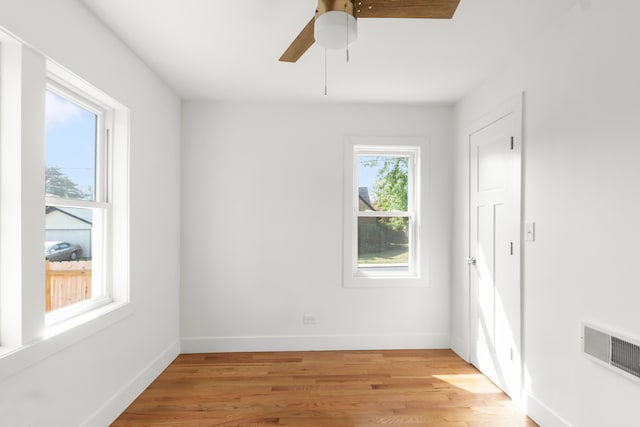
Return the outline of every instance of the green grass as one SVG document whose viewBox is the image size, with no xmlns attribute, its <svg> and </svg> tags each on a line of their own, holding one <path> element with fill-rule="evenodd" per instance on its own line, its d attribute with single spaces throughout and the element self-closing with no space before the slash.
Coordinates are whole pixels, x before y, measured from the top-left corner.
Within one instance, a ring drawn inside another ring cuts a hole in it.
<svg viewBox="0 0 640 427">
<path fill-rule="evenodd" d="M 395 264 L 408 263 L 408 244 L 395 244 L 391 243 L 386 250 L 372 253 L 363 253 L 358 255 L 358 264 Z"/>
</svg>

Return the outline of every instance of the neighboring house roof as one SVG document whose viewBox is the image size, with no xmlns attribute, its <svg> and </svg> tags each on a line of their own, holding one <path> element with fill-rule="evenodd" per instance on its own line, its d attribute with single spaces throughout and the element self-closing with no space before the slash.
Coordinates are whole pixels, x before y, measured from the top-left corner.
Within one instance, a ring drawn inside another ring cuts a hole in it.
<svg viewBox="0 0 640 427">
<path fill-rule="evenodd" d="M 87 209 L 75 208 L 61 208 L 53 206 L 46 206 L 46 213 L 47 215 L 53 212 L 59 212 L 63 214 L 67 215 L 75 219 L 90 225 L 92 224 L 92 214 L 91 210 Z"/>
<path fill-rule="evenodd" d="M 359 187 L 359 195 L 360 203 L 364 203 L 364 210 L 367 210 L 376 211 L 376 210 L 372 205 L 370 200 L 368 188 L 366 187 Z"/>
</svg>

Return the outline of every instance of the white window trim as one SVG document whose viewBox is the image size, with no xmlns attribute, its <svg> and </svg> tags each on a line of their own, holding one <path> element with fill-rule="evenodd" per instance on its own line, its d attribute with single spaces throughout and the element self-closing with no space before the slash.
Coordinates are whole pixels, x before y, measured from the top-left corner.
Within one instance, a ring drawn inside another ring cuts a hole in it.
<svg viewBox="0 0 640 427">
<path fill-rule="evenodd" d="M 82 314 L 99 308 L 112 302 L 112 283 L 111 279 L 112 259 L 110 255 L 111 239 L 113 232 L 111 220 L 111 204 L 108 196 L 112 185 L 108 178 L 113 174 L 107 172 L 112 169 L 113 159 L 108 148 L 110 144 L 109 135 L 113 127 L 113 111 L 112 101 L 105 95 L 90 94 L 74 85 L 79 79 L 49 63 L 46 90 L 63 98 L 96 115 L 97 119 L 95 157 L 95 179 L 94 200 L 85 200 L 65 199 L 53 196 L 44 198 L 45 206 L 93 209 L 100 209 L 100 215 L 94 216 L 92 227 L 92 245 L 94 246 L 92 268 L 92 292 L 97 290 L 97 296 L 85 301 L 61 308 L 45 314 L 45 324 L 47 328 L 69 320 Z"/>
<path fill-rule="evenodd" d="M 129 300 L 129 110 L 124 106 L 0 28 L 0 184 L 2 199 L 0 206 L 0 343 L 0 381 L 84 339 L 132 314 L 133 309 Z M 43 206 L 44 186 L 44 93 L 48 79 L 62 79 L 65 86 L 92 99 L 104 99 L 113 113 L 113 125 L 110 140 L 116 142 L 105 147 L 106 154 L 112 158 L 111 166 L 117 169 L 105 171 L 111 184 L 105 197 L 111 204 L 111 221 L 112 239 L 108 249 L 111 265 L 112 294 L 109 302 L 98 308 L 78 314 L 54 325 L 45 325 L 44 302 L 44 272 L 42 254 L 45 218 Z"/>
<path fill-rule="evenodd" d="M 100 208 L 104 211 L 102 236 L 98 238 L 103 256 L 101 262 L 94 262 L 102 291 L 99 297 L 48 313 L 45 317 L 45 336 L 68 330 L 95 317 L 92 313 L 98 314 L 105 313 L 128 304 L 129 298 L 129 222 L 128 209 L 129 197 L 128 193 L 129 171 L 129 113 L 127 108 L 71 72 L 52 61 L 47 60 L 47 89 L 64 97 L 98 115 L 98 130 L 101 134 L 96 149 L 96 188 L 95 201 L 70 200 L 51 197 L 45 197 L 45 203 L 52 203 L 57 206 Z"/>
<path fill-rule="evenodd" d="M 344 158 L 343 261 L 343 287 L 349 288 L 368 287 L 422 287 L 428 285 L 422 276 L 426 266 L 426 259 L 424 251 L 425 232 L 422 226 L 424 214 L 422 202 L 425 188 L 421 170 L 426 164 L 427 139 L 420 137 L 383 137 L 347 136 L 344 140 Z M 409 271 L 362 271 L 357 268 L 357 218 L 364 216 L 390 216 L 383 212 L 358 212 L 358 190 L 356 185 L 358 177 L 357 156 L 362 154 L 383 155 L 396 154 L 409 156 L 412 160 L 409 179 L 409 204 L 406 216 L 410 217 L 413 225 L 409 236 L 410 260 Z"/>
</svg>

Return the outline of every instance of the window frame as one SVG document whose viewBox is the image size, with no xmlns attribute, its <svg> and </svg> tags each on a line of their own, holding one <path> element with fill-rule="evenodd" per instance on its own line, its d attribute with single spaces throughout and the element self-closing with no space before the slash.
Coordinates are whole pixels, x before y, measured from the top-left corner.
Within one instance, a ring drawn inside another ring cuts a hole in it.
<svg viewBox="0 0 640 427">
<path fill-rule="evenodd" d="M 416 266 L 416 208 L 415 177 L 419 152 L 419 147 L 413 147 L 365 146 L 360 145 L 354 146 L 353 163 L 354 176 L 353 181 L 353 209 L 354 215 L 353 224 L 354 258 L 352 262 L 354 268 L 353 275 L 367 277 L 402 277 L 415 275 Z M 358 172 L 359 166 L 359 160 L 360 156 L 373 157 L 390 157 L 408 158 L 408 178 L 407 211 L 360 211 L 359 206 L 359 189 L 360 185 Z M 384 267 L 364 267 L 358 263 L 358 255 L 359 237 L 358 232 L 360 218 L 383 218 L 408 218 L 409 223 L 408 242 L 408 260 L 407 271 L 393 271 L 383 270 Z"/>
<path fill-rule="evenodd" d="M 91 283 L 92 295 L 89 299 L 45 313 L 45 327 L 50 327 L 82 314 L 95 310 L 112 302 L 112 285 L 110 274 L 112 264 L 110 255 L 111 237 L 113 230 L 111 223 L 111 213 L 110 190 L 112 185 L 110 181 L 112 162 L 109 137 L 113 126 L 113 109 L 99 99 L 75 87 L 59 75 L 49 70 L 45 88 L 45 92 L 50 92 L 96 116 L 95 159 L 95 176 L 93 200 L 67 199 L 55 196 L 45 196 L 44 201 L 46 206 L 69 208 L 92 209 L 93 215 L 91 235 L 92 249 L 92 274 Z"/>
<path fill-rule="evenodd" d="M 421 174 L 421 169 L 425 162 L 423 157 L 427 143 L 425 138 L 415 137 L 378 137 L 346 136 L 344 143 L 344 178 L 343 269 L 343 287 L 419 287 L 427 285 L 421 280 L 425 262 L 421 243 L 424 237 L 421 225 L 423 213 L 421 201 L 423 188 Z M 358 160 L 360 156 L 385 157 L 408 157 L 409 174 L 408 178 L 407 211 L 359 211 Z M 408 243 L 409 259 L 407 271 L 392 271 L 374 268 L 369 269 L 358 266 L 358 219 L 365 217 L 409 217 Z"/>
</svg>

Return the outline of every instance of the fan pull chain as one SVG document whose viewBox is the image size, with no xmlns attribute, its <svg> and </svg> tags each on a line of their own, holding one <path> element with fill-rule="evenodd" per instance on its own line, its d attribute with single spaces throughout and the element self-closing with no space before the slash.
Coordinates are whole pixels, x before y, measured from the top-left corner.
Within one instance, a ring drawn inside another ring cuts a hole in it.
<svg viewBox="0 0 640 427">
<path fill-rule="evenodd" d="M 324 63 L 325 67 L 324 72 L 324 94 L 326 97 L 328 93 L 327 78 L 327 68 L 328 70 L 327 63 L 327 48 L 325 48 L 324 51 Z"/>
</svg>

